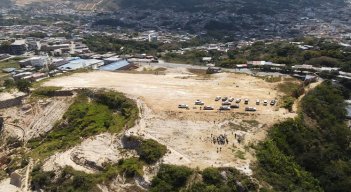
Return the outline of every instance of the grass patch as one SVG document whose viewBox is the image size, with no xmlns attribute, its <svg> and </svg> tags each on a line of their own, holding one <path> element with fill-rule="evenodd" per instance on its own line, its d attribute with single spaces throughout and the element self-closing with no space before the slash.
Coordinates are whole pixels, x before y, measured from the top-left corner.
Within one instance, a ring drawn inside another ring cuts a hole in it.
<svg viewBox="0 0 351 192">
<path fill-rule="evenodd" d="M 289 110 L 290 111 L 292 111 L 292 109 L 294 102 L 296 99 L 291 96 L 283 96 L 280 101 L 280 105 L 281 107 Z"/>
<path fill-rule="evenodd" d="M 274 83 L 281 82 L 282 81 L 282 77 L 278 76 L 280 77 L 272 76 L 260 76 L 262 77 L 258 77 L 264 80 L 269 83 Z"/>
<path fill-rule="evenodd" d="M 20 68 L 20 66 L 18 62 L 19 61 L 25 59 L 24 57 L 17 57 L 13 58 L 3 61 L 0 62 L 0 70 L 7 68 L 18 68 L 16 69 Z"/>
<path fill-rule="evenodd" d="M 286 95 L 291 96 L 298 98 L 299 96 L 303 94 L 303 91 L 300 89 L 303 89 L 303 86 L 301 84 L 294 82 L 290 81 L 286 81 L 284 82 L 279 84 L 278 86 L 278 90 Z"/>
<path fill-rule="evenodd" d="M 239 150 L 235 152 L 235 156 L 241 159 L 245 160 L 245 153 L 243 151 Z"/>
<path fill-rule="evenodd" d="M 60 87 L 48 86 L 50 87 L 42 87 L 35 89 L 32 93 L 33 96 L 40 97 L 50 97 L 54 95 L 56 91 L 63 89 Z"/>
<path fill-rule="evenodd" d="M 56 124 L 51 132 L 42 137 L 33 139 L 28 142 L 28 147 L 32 148 L 31 156 L 38 159 L 40 158 L 44 158 L 53 154 L 58 151 L 63 151 L 80 143 L 85 138 L 105 132 L 118 133 L 127 125 L 132 126 L 137 117 L 138 110 L 135 103 L 131 100 L 127 98 L 122 94 L 114 92 L 108 92 L 100 91 L 96 94 L 88 90 L 79 93 L 79 94 L 75 101 L 64 115 L 62 121 Z"/>
</svg>

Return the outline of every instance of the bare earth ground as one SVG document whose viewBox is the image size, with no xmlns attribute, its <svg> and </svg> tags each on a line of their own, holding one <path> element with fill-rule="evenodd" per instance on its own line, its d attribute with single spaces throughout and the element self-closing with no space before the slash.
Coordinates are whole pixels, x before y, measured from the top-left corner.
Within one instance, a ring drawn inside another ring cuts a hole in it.
<svg viewBox="0 0 351 192">
<path fill-rule="evenodd" d="M 20 107 L 14 107 L 0 110 L 0 114 L 4 117 L 5 121 L 4 129 L 9 135 L 16 136 L 26 141 L 34 137 L 36 137 L 51 130 L 56 122 L 60 120 L 72 102 L 72 97 L 60 97 L 55 98 L 47 99 L 42 99 L 37 102 L 32 103 L 28 101 L 28 103 Z"/>
<path fill-rule="evenodd" d="M 277 83 L 268 83 L 261 79 L 243 74 L 224 73 L 213 75 L 208 79 L 190 73 L 184 68 L 168 69 L 165 75 L 139 74 L 104 72 L 99 71 L 87 73 L 80 73 L 53 79 L 45 83 L 44 86 L 58 86 L 68 88 L 106 88 L 120 91 L 137 100 L 141 111 L 141 118 L 137 125 L 129 130 L 127 134 L 137 134 L 146 138 L 152 138 L 167 146 L 170 151 L 162 160 L 167 163 L 203 168 L 210 166 L 233 166 L 250 175 L 251 171 L 249 165 L 255 159 L 250 145 L 265 138 L 267 128 L 278 121 L 296 115 L 276 106 L 255 106 L 255 99 L 268 100 L 279 98 L 280 94 L 276 90 Z M 256 107 L 258 111 L 254 113 L 244 112 L 244 106 L 241 102 L 241 108 L 230 112 L 204 111 L 193 105 L 196 99 L 201 99 L 207 105 L 214 106 L 217 110 L 221 103 L 213 101 L 216 96 L 225 96 L 237 98 L 247 98 L 251 100 L 248 106 Z M 225 134 L 228 138 L 228 144 L 222 145 L 214 144 L 212 138 L 220 135 Z M 182 103 L 190 105 L 190 110 L 183 110 L 176 107 Z M 245 138 L 241 143 L 237 140 L 236 135 Z"/>
</svg>

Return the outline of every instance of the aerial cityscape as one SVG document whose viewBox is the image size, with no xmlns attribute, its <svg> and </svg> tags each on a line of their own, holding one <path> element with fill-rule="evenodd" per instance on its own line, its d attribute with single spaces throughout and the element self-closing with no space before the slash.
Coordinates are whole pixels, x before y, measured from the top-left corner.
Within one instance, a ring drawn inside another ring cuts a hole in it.
<svg viewBox="0 0 351 192">
<path fill-rule="evenodd" d="M 144 192 L 257 192 L 303 191 L 348 192 L 351 188 L 351 1 L 345 0 L 0 0 L 0 192 L 34 192 L 38 191 L 61 192 Z"/>
</svg>

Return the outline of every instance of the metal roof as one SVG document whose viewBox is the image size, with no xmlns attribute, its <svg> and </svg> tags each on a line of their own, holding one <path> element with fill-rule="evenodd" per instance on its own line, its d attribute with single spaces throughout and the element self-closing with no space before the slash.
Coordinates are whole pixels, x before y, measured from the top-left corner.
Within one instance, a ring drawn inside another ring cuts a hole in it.
<svg viewBox="0 0 351 192">
<path fill-rule="evenodd" d="M 122 61 L 119 61 L 103 66 L 99 68 L 100 70 L 111 71 L 117 70 L 124 67 L 129 65 L 129 62 L 125 60 L 120 60 Z"/>
<path fill-rule="evenodd" d="M 82 59 L 73 59 L 75 60 L 71 60 L 70 62 L 59 67 L 58 68 L 62 70 L 74 70 L 82 68 L 88 67 L 95 64 L 103 63 L 103 61 L 102 60 L 90 59 L 86 60 Z"/>
</svg>

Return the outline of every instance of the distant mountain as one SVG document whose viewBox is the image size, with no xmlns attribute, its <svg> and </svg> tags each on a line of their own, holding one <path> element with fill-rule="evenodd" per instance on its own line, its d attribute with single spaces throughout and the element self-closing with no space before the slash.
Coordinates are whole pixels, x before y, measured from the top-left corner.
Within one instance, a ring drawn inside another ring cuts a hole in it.
<svg viewBox="0 0 351 192">
<path fill-rule="evenodd" d="M 0 8 L 7 7 L 11 5 L 12 3 L 12 1 L 10 0 L 0 0 Z"/>
<path fill-rule="evenodd" d="M 279 10 L 292 9 L 297 9 L 309 7 L 316 7 L 328 4 L 332 6 L 345 6 L 346 0 L 284 0 L 111 0 L 116 3 L 122 8 L 159 9 L 166 9 L 164 8 L 172 9 L 176 11 L 237 11 L 244 12 L 248 11 L 249 13 L 254 10 L 261 12 L 267 11 L 268 12 L 279 12 Z"/>
</svg>

